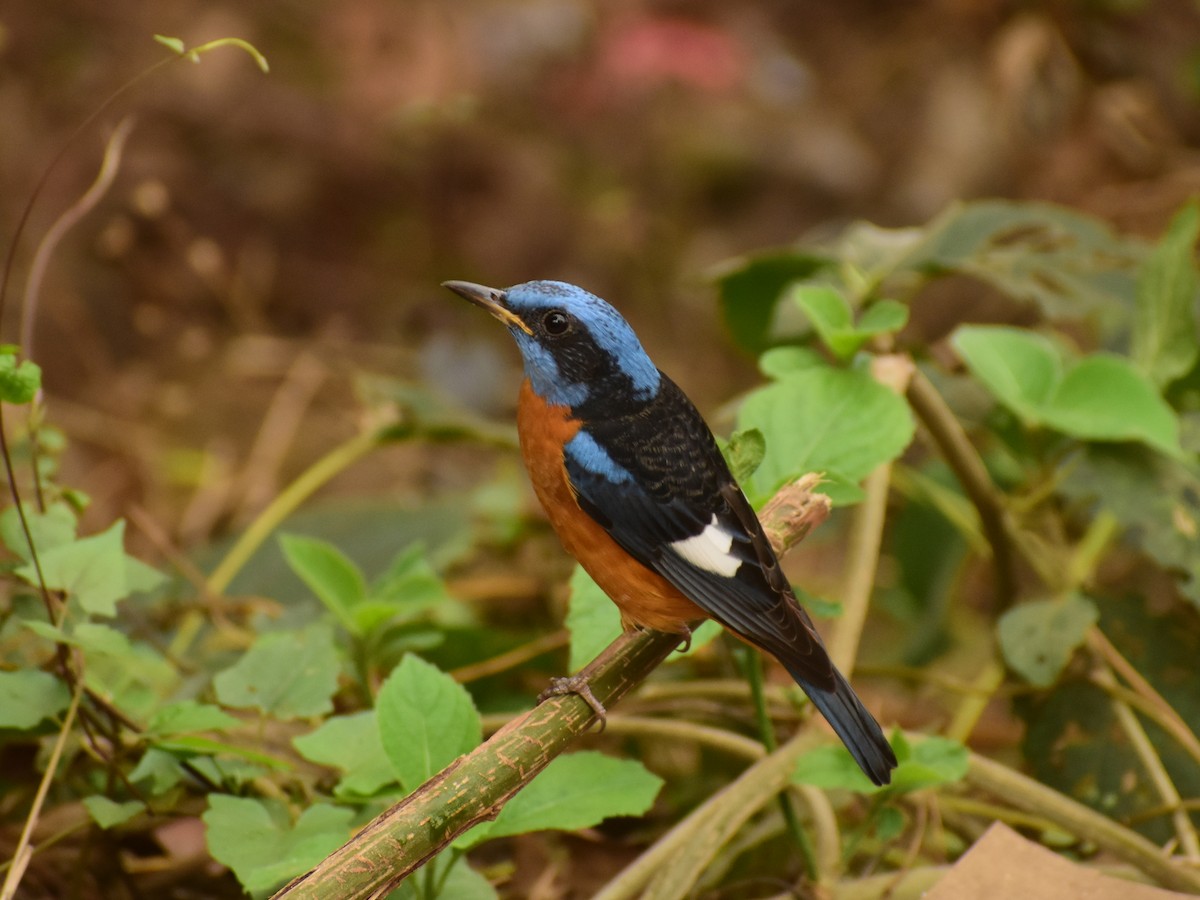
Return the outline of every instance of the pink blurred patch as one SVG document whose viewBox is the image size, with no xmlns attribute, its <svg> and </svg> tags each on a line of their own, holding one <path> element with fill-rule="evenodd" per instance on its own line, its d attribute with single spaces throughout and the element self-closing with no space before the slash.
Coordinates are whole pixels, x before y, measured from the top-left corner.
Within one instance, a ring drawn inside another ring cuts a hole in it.
<svg viewBox="0 0 1200 900">
<path fill-rule="evenodd" d="M 678 18 L 653 18 L 629 21 L 610 29 L 601 39 L 599 50 L 600 71 L 605 78 L 631 86 L 652 88 L 672 81 L 704 91 L 716 93 L 728 92 L 741 85 L 746 67 L 745 54 L 742 45 L 726 31 L 714 26 Z"/>
</svg>

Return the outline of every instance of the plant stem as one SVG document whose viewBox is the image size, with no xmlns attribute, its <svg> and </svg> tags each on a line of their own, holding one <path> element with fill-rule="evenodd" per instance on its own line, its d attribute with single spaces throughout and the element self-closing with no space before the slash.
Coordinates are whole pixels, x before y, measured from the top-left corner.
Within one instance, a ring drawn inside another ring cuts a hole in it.
<svg viewBox="0 0 1200 900">
<path fill-rule="evenodd" d="M 954 415 L 936 389 L 919 370 L 913 374 L 906 393 L 909 402 L 978 512 L 984 533 L 991 547 L 998 603 L 1002 609 L 1011 605 L 1016 595 L 1014 558 L 1005 509 L 984 464 Z"/>
<path fill-rule="evenodd" d="M 207 579 L 207 590 L 214 595 L 223 594 L 238 573 L 275 529 L 310 496 L 323 485 L 385 440 L 386 430 L 380 429 L 361 433 L 336 447 L 312 465 L 273 499 L 242 534 Z"/>
<path fill-rule="evenodd" d="M 1183 892 L 1200 893 L 1200 872 L 1178 865 L 1164 855 L 1159 847 L 1136 833 L 1088 807 L 1040 783 L 989 759 L 972 754 L 966 780 L 967 784 L 996 796 L 1015 807 L 1048 819 L 1070 833 L 1095 844 L 1138 868 L 1164 887 Z"/>
</svg>

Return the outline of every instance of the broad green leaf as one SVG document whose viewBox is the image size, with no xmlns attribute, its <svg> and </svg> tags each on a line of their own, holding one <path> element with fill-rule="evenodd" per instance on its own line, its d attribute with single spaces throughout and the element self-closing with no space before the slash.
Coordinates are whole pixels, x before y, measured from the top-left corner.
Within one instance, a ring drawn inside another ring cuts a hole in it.
<svg viewBox="0 0 1200 900">
<path fill-rule="evenodd" d="M 146 726 L 146 734 L 156 736 L 176 735 L 207 731 L 226 731 L 237 727 L 241 724 L 240 720 L 217 707 L 192 700 L 188 700 L 169 704 L 158 709 L 152 716 Z"/>
<path fill-rule="evenodd" d="M 154 746 L 160 749 L 193 757 L 231 757 L 252 771 L 247 781 L 265 774 L 266 770 L 289 771 L 295 767 L 291 760 L 260 751 L 253 748 L 194 735 L 180 735 L 156 740 Z M 223 780 L 228 778 L 229 761 L 223 759 L 221 763 Z"/>
<path fill-rule="evenodd" d="M 463 754 L 475 748 L 482 739 L 481 723 L 470 694 L 447 674 L 410 653 L 383 683 L 376 699 L 376 715 L 383 748 L 402 787 L 411 791 Z"/>
<path fill-rule="evenodd" d="M 1014 707 L 1026 724 L 1022 752 L 1030 773 L 1040 781 L 1130 826 L 1158 844 L 1176 837 L 1170 815 L 1162 815 L 1162 800 L 1150 779 L 1129 774 L 1143 772 L 1141 756 L 1114 713 L 1112 698 L 1104 689 L 1087 681 L 1085 672 L 1072 673 L 1047 690 L 1015 697 Z M 1118 597 L 1093 596 L 1100 613 L 1099 629 L 1119 648 L 1131 666 L 1155 688 L 1183 722 L 1200 723 L 1200 691 L 1196 691 L 1196 660 L 1200 658 L 1200 629 L 1196 628 L 1196 610 L 1178 603 L 1149 601 L 1132 581 L 1133 592 Z M 1181 796 L 1200 796 L 1200 769 L 1191 755 L 1163 730 L 1147 724 L 1146 734 Z"/>
<path fill-rule="evenodd" d="M 115 628 L 95 622 L 81 622 L 72 630 L 69 641 L 82 650 L 86 660 L 85 681 L 88 688 L 135 720 L 146 720 L 179 687 L 180 673 L 158 650 L 146 642 L 133 640 Z"/>
<path fill-rule="evenodd" d="M 818 747 L 805 753 L 798 758 L 793 773 L 793 780 L 800 784 L 805 784 L 827 789 L 842 789 L 865 793 L 872 793 L 882 789 L 872 783 L 853 759 L 847 749 L 840 745 L 829 744 Z"/>
<path fill-rule="evenodd" d="M 793 775 L 794 781 L 828 789 L 837 788 L 864 793 L 875 793 L 880 791 L 909 792 L 961 780 L 966 774 L 969 758 L 966 748 L 956 741 L 938 737 L 925 738 L 914 746 L 909 744 L 898 728 L 888 737 L 898 761 L 890 786 L 876 786 L 862 772 L 845 747 L 839 744 L 826 745 L 805 753 L 798 759 Z"/>
<path fill-rule="evenodd" d="M 753 353 L 760 353 L 781 336 L 775 324 L 777 307 L 785 288 L 794 281 L 810 277 L 830 263 L 826 257 L 795 250 L 775 250 L 747 259 L 735 261 L 718 277 L 721 311 L 735 342 L 743 349 Z"/>
<path fill-rule="evenodd" d="M 1147 452 L 1137 447 L 1094 445 L 1067 462 L 1058 483 L 1060 492 L 1087 510 L 1107 510 L 1124 526 L 1126 540 L 1158 561 L 1166 571 L 1178 580 L 1179 589 L 1195 606 L 1200 607 L 1200 473 L 1178 461 Z"/>
<path fill-rule="evenodd" d="M 1080 361 L 1068 370 L 1048 403 L 1041 411 L 1043 421 L 1052 428 L 1080 438 L 1094 440 L 1136 440 L 1144 442 L 1170 456 L 1180 457 L 1184 454 L 1179 443 L 1179 424 L 1175 414 L 1144 375 L 1138 373 L 1125 359 L 1106 355 L 1094 355 Z"/>
<path fill-rule="evenodd" d="M 1052 341 L 1041 335 L 1021 329 L 998 326 L 961 326 L 952 334 L 951 343 L 971 372 L 1002 403 L 1030 423 L 1040 422 L 1040 412 L 1058 386 L 1062 376 L 1061 355 Z"/>
<path fill-rule="evenodd" d="M 796 760 L 791 779 L 798 784 L 815 786 L 827 790 L 836 789 L 849 790 L 861 793 L 872 793 L 883 789 L 871 781 L 853 759 L 847 748 L 839 744 L 824 744 L 804 753 Z"/>
<path fill-rule="evenodd" d="M 866 337 L 858 333 L 853 326 L 851 308 L 840 292 L 826 285 L 801 284 L 794 287 L 790 293 L 791 298 L 806 314 L 824 344 L 839 358 L 846 359 L 853 355 L 865 341 Z"/>
<path fill-rule="evenodd" d="M 299 576 L 325 606 L 352 635 L 361 636 L 353 615 L 353 608 L 362 601 L 366 594 L 366 584 L 361 572 L 345 555 L 328 542 L 298 535 L 286 534 L 280 536 L 280 545 L 291 569 Z"/>
<path fill-rule="evenodd" d="M 163 580 L 160 574 L 126 555 L 123 547 L 124 521 L 119 519 L 105 532 L 56 546 L 39 555 L 42 573 L 49 588 L 67 591 L 91 614 L 110 617 L 116 615 L 116 603 L 133 592 L 151 589 Z M 31 563 L 17 568 L 17 574 L 32 584 L 37 584 L 37 572 Z"/>
<path fill-rule="evenodd" d="M 734 432 L 730 437 L 725 452 L 728 464 L 735 479 L 740 483 L 750 478 L 761 463 L 766 451 L 765 439 L 760 431 L 756 429 Z"/>
<path fill-rule="evenodd" d="M 998 634 L 1001 648 L 1010 667 L 1033 685 L 1045 688 L 1056 682 L 1076 649 L 1082 644 L 1088 631 L 1097 620 L 1098 614 L 1095 604 L 1081 595 L 1073 594 L 1061 599 L 1027 602 L 1008 610 L 998 622 Z"/>
<path fill-rule="evenodd" d="M 1149 381 L 1122 358 L 1100 353 L 1065 365 L 1058 347 L 1045 337 L 1015 328 L 988 326 L 962 326 L 955 333 L 951 341 L 969 369 L 1001 403 L 1019 415 L 1028 425 L 1043 425 L 1080 439 L 1110 441 L 1139 440 L 1169 455 L 1181 457 L 1178 418 Z"/>
<path fill-rule="evenodd" d="M 543 830 L 576 830 L 597 825 L 605 819 L 616 816 L 640 816 L 649 809 L 663 784 L 662 779 L 651 773 L 638 761 L 617 759 L 592 750 L 557 757 L 519 793 L 510 800 L 491 824 L 470 832 L 467 847 L 485 840 Z"/>
<path fill-rule="evenodd" d="M 303 757 L 313 762 L 339 769 L 343 774 L 336 791 L 339 796 L 354 797 L 369 797 L 387 785 L 395 783 L 396 776 L 382 743 L 375 711 L 371 710 L 328 719 L 312 732 L 293 738 L 293 744 Z"/>
<path fill-rule="evenodd" d="M 229 867 L 248 892 L 264 892 L 311 868 L 344 843 L 351 833 L 351 823 L 355 815 L 354 809 L 318 803 L 303 811 L 294 823 L 280 801 L 237 797 L 213 793 L 208 798 L 209 807 L 201 817 L 206 827 L 207 844 L 213 858 Z"/>
<path fill-rule="evenodd" d="M 759 504 L 784 483 L 808 472 L 827 472 L 832 483 L 822 488 L 836 503 L 848 496 L 837 489 L 837 478 L 858 483 L 878 465 L 897 457 L 910 442 L 915 427 L 906 401 L 872 379 L 866 372 L 825 367 L 798 371 L 749 394 L 738 411 L 738 429 L 758 428 L 766 438 L 766 451 L 761 465 L 748 482 L 743 483 L 753 503 Z"/>
<path fill-rule="evenodd" d="M 278 718 L 286 719 L 322 715 L 332 710 L 332 697 L 336 690 L 340 665 L 330 628 L 315 624 L 303 631 L 276 632 L 261 636 L 235 665 L 219 673 L 213 681 L 218 700 L 224 705 L 237 708 L 251 707 Z"/>
<path fill-rule="evenodd" d="M 1200 352 L 1200 325 L 1197 321 L 1196 304 L 1199 279 L 1195 259 L 1196 242 L 1200 234 L 1200 205 L 1194 199 L 1176 214 L 1163 238 L 1143 265 L 1139 278 L 1133 326 L 1132 355 L 1140 370 L 1161 388 L 1190 371 Z"/>
<path fill-rule="evenodd" d="M 861 333 L 872 335 L 884 334 L 900 330 L 907 324 L 909 316 L 909 307 L 895 300 L 883 299 L 872 304 L 863 311 L 856 326 Z"/>
<path fill-rule="evenodd" d="M 909 745 L 901 733 L 896 731 L 891 739 L 899 764 L 893 775 L 891 790 L 901 792 L 909 792 L 959 781 L 966 776 L 969 764 L 969 753 L 961 743 L 950 739 L 934 736 L 924 738 L 914 745 Z"/>
<path fill-rule="evenodd" d="M 92 819 L 104 830 L 123 823 L 127 821 L 146 809 L 145 804 L 137 800 L 132 800 L 119 803 L 101 795 L 95 795 L 84 798 L 82 802 Z"/>
<path fill-rule="evenodd" d="M 40 554 L 74 541 L 77 518 L 66 503 L 57 502 L 52 504 L 42 513 L 24 503 L 26 520 L 36 549 Z M 27 562 L 31 561 L 28 543 L 22 527 L 16 505 L 6 507 L 0 514 L 0 534 L 6 547 Z"/>
<path fill-rule="evenodd" d="M 142 755 L 136 766 L 128 775 L 129 781 L 150 794 L 155 796 L 163 794 L 191 776 L 183 769 L 177 754 L 151 746 Z"/>
<path fill-rule="evenodd" d="M 48 673 L 32 669 L 21 669 L 13 671 L 0 671 L 0 728 L 31 729 L 47 718 L 53 717 L 64 710 L 70 702 L 70 693 L 64 683 Z"/>
<path fill-rule="evenodd" d="M 1116 236 L 1107 225 L 1095 218 L 1052 204 L 988 200 L 953 205 L 925 227 L 926 236 L 896 267 L 936 274 L 953 271 L 983 280 L 1014 299 L 1037 303 L 1049 316 L 1076 318 L 1097 314 L 1112 320 L 1123 315 L 1134 293 L 1134 276 L 1142 252 L 1133 242 Z"/>
<path fill-rule="evenodd" d="M 788 345 L 770 348 L 760 356 L 758 366 L 761 373 L 771 379 L 778 380 L 797 371 L 815 368 L 823 368 L 827 365 L 821 354 L 812 348 Z"/>
<path fill-rule="evenodd" d="M 370 588 L 368 593 L 372 606 L 381 610 L 386 606 L 392 610 L 391 616 L 409 620 L 428 610 L 435 609 L 445 610 L 458 604 L 448 595 L 443 581 L 428 560 L 424 545 L 415 542 L 395 557 L 385 572 Z M 367 624 L 366 610 L 356 611 L 361 624 Z"/>
<path fill-rule="evenodd" d="M 23 404 L 31 402 L 41 386 L 41 370 L 36 364 L 28 360 L 18 361 L 15 349 L 10 346 L 0 349 L 0 401 L 12 404 Z"/>
<path fill-rule="evenodd" d="M 578 672 L 598 655 L 621 634 L 620 612 L 613 602 L 581 567 L 577 565 L 572 574 L 569 585 L 569 603 L 565 623 L 570 635 L 568 670 L 573 673 Z"/>
</svg>

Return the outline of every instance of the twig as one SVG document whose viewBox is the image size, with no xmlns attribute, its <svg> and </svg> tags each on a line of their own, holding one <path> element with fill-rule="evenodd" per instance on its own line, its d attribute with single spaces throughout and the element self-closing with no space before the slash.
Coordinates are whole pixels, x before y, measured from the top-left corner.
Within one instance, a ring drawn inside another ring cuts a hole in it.
<svg viewBox="0 0 1200 900">
<path fill-rule="evenodd" d="M 1163 855 L 1160 848 L 1140 835 L 1086 806 L 1001 764 L 972 753 L 966 779 L 967 784 L 987 792 L 1018 808 L 1048 819 L 1066 831 L 1094 844 L 1133 865 L 1168 889 L 1200 894 L 1200 872 L 1174 863 Z"/>
<path fill-rule="evenodd" d="M 1188 812 L 1180 806 L 1182 799 L 1163 763 L 1141 724 L 1129 705 L 1110 692 L 1109 697 L 1119 725 L 1126 734 L 1135 753 L 1149 777 L 1162 802 L 1171 808 L 1171 817 L 1181 848 L 1186 856 L 1193 861 L 1200 860 L 1200 840 Z M 1101 662 L 1093 676 L 1105 690 L 1116 686 L 1115 677 L 1110 669 Z"/>
<path fill-rule="evenodd" d="M 452 677 L 462 685 L 509 670 L 544 654 L 566 646 L 569 641 L 569 632 L 565 629 L 559 629 L 500 654 L 494 657 L 460 667 L 449 672 Z"/>
<path fill-rule="evenodd" d="M 687 896 L 715 852 L 753 815 L 788 783 L 797 758 L 805 751 L 816 746 L 820 739 L 811 729 L 799 733 L 773 753 L 749 768 L 734 781 L 708 799 L 662 837 L 596 895 L 592 900 L 631 900 L 636 897 L 657 900 Z"/>
<path fill-rule="evenodd" d="M 596 713 L 580 696 L 568 695 L 553 697 L 503 727 L 485 743 L 459 759 L 365 827 L 358 835 L 312 870 L 284 887 L 275 897 L 295 900 L 337 897 L 341 900 L 382 897 L 472 825 L 495 817 L 506 802 L 596 721 Z M 655 632 L 629 632 L 622 635 L 580 673 L 587 680 L 596 699 L 608 709 L 634 688 L 679 645 L 678 635 Z M 776 763 L 782 767 L 768 798 L 783 786 L 791 762 Z M 738 812 L 748 817 L 759 805 Z M 796 527 L 808 527 L 803 520 Z"/>
<path fill-rule="evenodd" d="M 1001 609 L 1010 606 L 1016 595 L 1013 549 L 1007 522 L 1007 514 L 985 466 L 958 421 L 941 396 L 924 375 L 917 371 L 910 381 L 906 396 L 914 411 L 922 422 L 979 514 L 981 525 L 992 550 L 997 596 Z"/>
<path fill-rule="evenodd" d="M 94 181 L 84 194 L 62 213 L 40 241 L 30 266 L 23 301 L 19 334 L 20 345 L 26 355 L 33 355 L 33 331 L 36 318 L 42 282 L 52 254 L 63 237 L 88 213 L 92 210 L 112 185 L 118 172 L 125 143 L 133 126 L 132 117 L 126 117 L 120 121 L 106 144 L 100 169 Z"/>
<path fill-rule="evenodd" d="M 55 774 L 82 696 L 82 678 L 75 685 L 71 700 L 26 820 L 12 858 L 13 862 L 0 889 L 0 900 L 13 900 L 33 850 L 31 843 L 32 834 Z"/>
<path fill-rule="evenodd" d="M 884 527 L 892 465 L 890 461 L 880 465 L 868 476 L 865 487 L 867 496 L 857 511 L 851 535 L 846 568 L 847 573 L 843 611 L 829 643 L 830 657 L 847 678 L 853 670 L 874 584 Z M 880 355 L 872 359 L 872 375 L 877 381 L 902 396 L 916 372 L 910 358 L 898 355 Z"/>
</svg>

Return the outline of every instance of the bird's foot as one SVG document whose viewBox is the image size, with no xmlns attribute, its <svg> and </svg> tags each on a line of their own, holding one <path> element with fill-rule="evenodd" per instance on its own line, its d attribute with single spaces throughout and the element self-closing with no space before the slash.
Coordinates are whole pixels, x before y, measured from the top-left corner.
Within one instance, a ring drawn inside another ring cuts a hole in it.
<svg viewBox="0 0 1200 900">
<path fill-rule="evenodd" d="M 688 625 L 683 625 L 683 631 L 679 633 L 680 639 L 680 644 L 676 648 L 676 652 L 683 653 L 687 653 L 691 648 L 693 633 L 692 629 Z"/>
<path fill-rule="evenodd" d="M 552 678 L 548 687 L 538 697 L 539 704 L 551 697 L 573 694 L 581 698 L 593 711 L 597 717 L 600 725 L 600 733 L 605 730 L 607 719 L 607 712 L 605 708 L 595 696 L 586 677 L 578 674 L 571 676 Z"/>
</svg>

